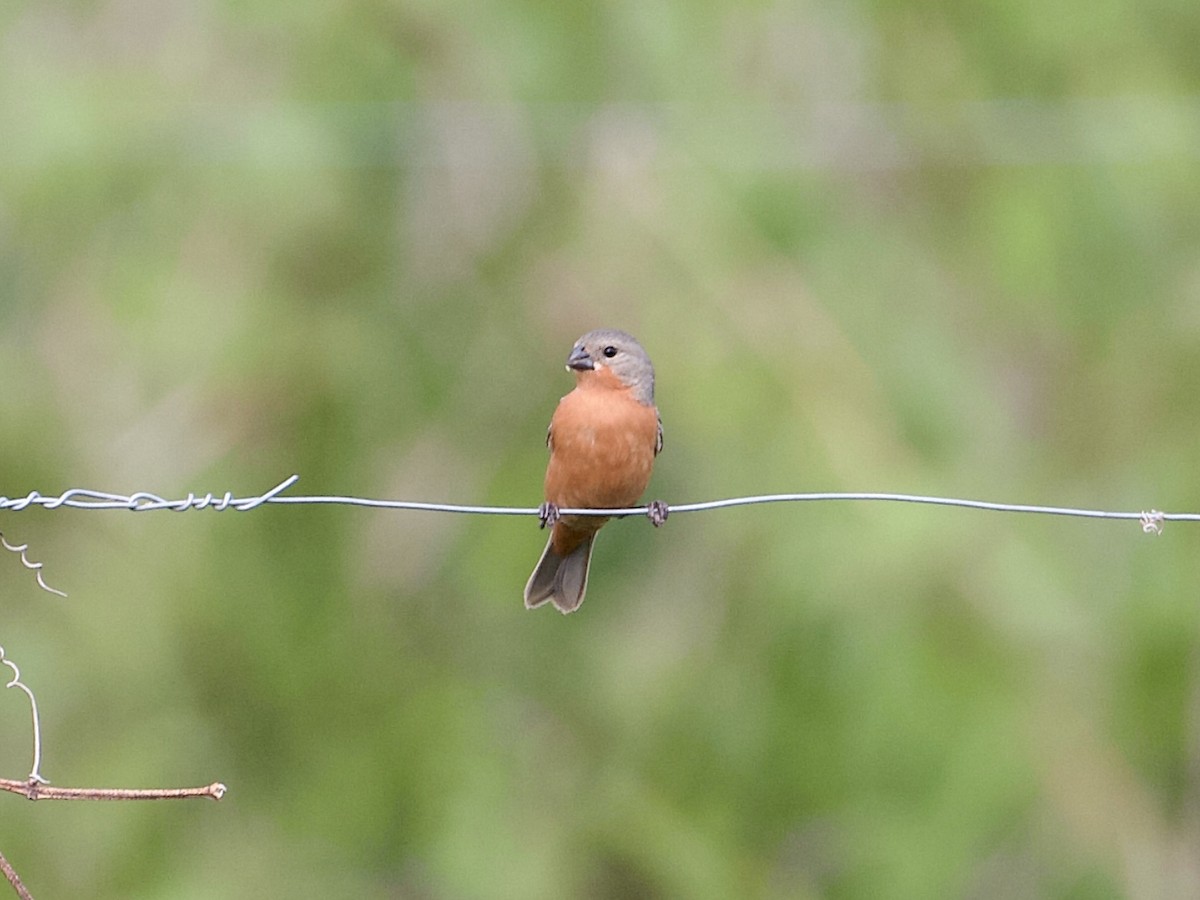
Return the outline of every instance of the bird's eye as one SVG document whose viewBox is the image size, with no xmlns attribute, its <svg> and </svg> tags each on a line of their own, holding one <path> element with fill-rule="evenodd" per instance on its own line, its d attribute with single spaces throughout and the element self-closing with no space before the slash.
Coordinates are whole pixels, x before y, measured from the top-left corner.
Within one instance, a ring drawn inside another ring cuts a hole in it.
<svg viewBox="0 0 1200 900">
<path fill-rule="evenodd" d="M 604 347 L 603 351 L 602 351 L 605 357 L 610 358 L 614 357 L 618 352 L 617 347 L 611 345 Z"/>
</svg>

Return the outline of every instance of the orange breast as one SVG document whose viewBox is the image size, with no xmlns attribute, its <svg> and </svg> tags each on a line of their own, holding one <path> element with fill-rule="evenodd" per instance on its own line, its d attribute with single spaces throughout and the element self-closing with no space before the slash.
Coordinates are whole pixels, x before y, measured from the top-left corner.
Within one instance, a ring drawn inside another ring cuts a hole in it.
<svg viewBox="0 0 1200 900">
<path fill-rule="evenodd" d="M 563 508 L 622 508 L 636 504 L 647 486 L 653 466 L 658 429 L 658 417 L 656 408 L 639 403 L 627 390 L 580 386 L 561 399 L 552 419 L 550 431 L 551 455 L 545 478 L 545 498 Z M 585 535 L 598 529 L 607 520 L 597 517 L 564 517 L 561 531 L 576 531 Z M 556 528 L 556 545 L 560 530 Z"/>
</svg>

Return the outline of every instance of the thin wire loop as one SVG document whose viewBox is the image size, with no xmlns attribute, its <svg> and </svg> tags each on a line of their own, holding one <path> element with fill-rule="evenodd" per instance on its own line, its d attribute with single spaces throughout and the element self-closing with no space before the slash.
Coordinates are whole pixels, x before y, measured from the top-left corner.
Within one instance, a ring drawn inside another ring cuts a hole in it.
<svg viewBox="0 0 1200 900">
<path fill-rule="evenodd" d="M 42 573 L 43 563 L 30 561 L 27 556 L 28 544 L 15 545 L 9 543 L 2 533 L 0 533 L 0 546 L 9 551 L 19 554 L 22 565 L 26 568 L 34 571 L 38 586 L 48 592 L 66 598 L 66 593 L 50 586 L 45 581 Z"/>
<path fill-rule="evenodd" d="M 32 767 L 27 780 L 31 783 L 46 784 L 46 780 L 40 775 L 41 755 L 41 744 L 40 721 L 36 699 L 31 689 L 20 680 L 20 672 L 16 664 L 6 657 L 4 649 L 0 646 L 0 663 L 12 670 L 12 678 L 3 687 L 8 688 L 17 688 L 27 696 L 31 708 L 33 740 L 33 758 Z"/>
</svg>

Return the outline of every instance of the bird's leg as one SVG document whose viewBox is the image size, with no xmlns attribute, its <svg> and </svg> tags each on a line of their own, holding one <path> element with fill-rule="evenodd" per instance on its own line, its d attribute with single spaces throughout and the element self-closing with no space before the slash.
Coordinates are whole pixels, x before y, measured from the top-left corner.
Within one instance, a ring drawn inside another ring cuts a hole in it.
<svg viewBox="0 0 1200 900">
<path fill-rule="evenodd" d="M 647 507 L 647 515 L 651 522 L 655 527 L 659 527 L 665 523 L 669 514 L 669 507 L 666 502 L 659 500 L 654 500 L 649 503 Z"/>
<path fill-rule="evenodd" d="M 557 505 L 551 502 L 547 501 L 538 506 L 538 516 L 541 528 L 552 526 L 557 522 L 560 517 L 559 509 Z"/>
</svg>

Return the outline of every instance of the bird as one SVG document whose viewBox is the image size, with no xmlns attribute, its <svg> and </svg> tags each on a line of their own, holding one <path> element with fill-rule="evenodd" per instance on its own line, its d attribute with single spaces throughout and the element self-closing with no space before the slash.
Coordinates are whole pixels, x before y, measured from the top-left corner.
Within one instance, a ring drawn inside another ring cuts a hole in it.
<svg viewBox="0 0 1200 900">
<path fill-rule="evenodd" d="M 566 369 L 574 374 L 576 387 L 559 401 L 549 425 L 546 441 L 550 454 L 544 482 L 545 502 L 538 508 L 542 526 L 551 528 L 550 538 L 524 590 L 525 607 L 531 610 L 548 602 L 564 614 L 576 611 L 584 600 L 593 545 L 598 531 L 609 519 L 602 516 L 560 515 L 559 509 L 627 508 L 637 503 L 648 485 L 655 460 L 663 445 L 662 421 L 655 403 L 655 377 L 652 362 L 638 340 L 624 331 L 605 328 L 587 332 L 575 342 L 566 361 Z M 656 527 L 664 523 L 670 509 L 661 501 L 651 502 L 646 513 Z"/>
</svg>

